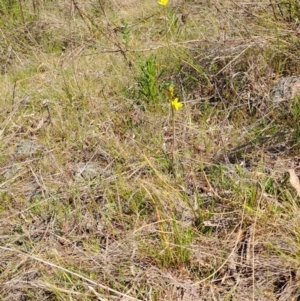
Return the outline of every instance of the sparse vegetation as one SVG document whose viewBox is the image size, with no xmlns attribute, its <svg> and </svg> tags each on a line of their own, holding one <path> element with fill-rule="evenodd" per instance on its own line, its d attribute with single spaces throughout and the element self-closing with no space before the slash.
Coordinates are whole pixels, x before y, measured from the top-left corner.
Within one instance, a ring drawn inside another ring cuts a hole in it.
<svg viewBox="0 0 300 301">
<path fill-rule="evenodd" d="M 12 1 L 0 0 L 0 86 L 1 90 L 0 141 L 0 300 L 156 300 L 279 300 L 300 300 L 300 220 L 299 185 L 300 131 L 300 63 L 299 30 L 300 6 L 297 0 L 275 1 L 208 1 L 186 0 L 153 1 L 145 0 Z"/>
</svg>

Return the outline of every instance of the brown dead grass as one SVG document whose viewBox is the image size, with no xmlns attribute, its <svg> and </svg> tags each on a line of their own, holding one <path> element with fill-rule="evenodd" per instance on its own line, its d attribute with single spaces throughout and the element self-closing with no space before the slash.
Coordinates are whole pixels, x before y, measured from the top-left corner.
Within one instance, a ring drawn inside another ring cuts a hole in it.
<svg viewBox="0 0 300 301">
<path fill-rule="evenodd" d="M 299 57 L 297 20 L 299 5 L 295 1 L 290 12 L 284 4 L 256 2 L 252 4 L 241 1 L 170 1 L 168 8 L 162 8 L 154 1 L 48 1 L 12 2 L 12 10 L 1 12 L 1 97 L 0 242 L 0 300 L 296 300 L 299 300 L 299 204 L 296 192 L 287 180 L 286 172 L 293 168 L 299 175 L 299 137 L 297 99 L 284 104 L 273 104 L 270 90 L 280 77 L 299 74 Z M 171 116 L 161 85 L 174 82 L 176 94 L 185 105 L 176 114 L 175 167 L 172 163 L 173 131 Z M 159 99 L 152 103 L 141 94 L 142 68 L 149 58 L 154 58 L 157 71 L 154 85 Z"/>
</svg>

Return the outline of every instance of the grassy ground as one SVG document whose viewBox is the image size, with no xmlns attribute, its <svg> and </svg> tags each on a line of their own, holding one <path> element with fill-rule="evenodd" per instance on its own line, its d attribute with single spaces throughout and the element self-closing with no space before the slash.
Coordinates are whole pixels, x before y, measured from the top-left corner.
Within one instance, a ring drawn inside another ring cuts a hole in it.
<svg viewBox="0 0 300 301">
<path fill-rule="evenodd" d="M 289 181 L 288 169 L 299 174 L 300 132 L 299 123 L 300 105 L 298 96 L 280 103 L 273 102 L 271 90 L 280 78 L 299 74 L 300 43 L 299 34 L 300 5 L 297 0 L 279 1 L 223 1 L 170 0 L 166 7 L 149 0 L 82 1 L 0 0 L 0 86 L 1 92 L 0 139 L 0 300 L 239 300 L 300 300 L 300 222 L 299 194 Z M 175 95 L 184 106 L 174 112 L 168 101 L 167 90 L 173 86 Z"/>
</svg>

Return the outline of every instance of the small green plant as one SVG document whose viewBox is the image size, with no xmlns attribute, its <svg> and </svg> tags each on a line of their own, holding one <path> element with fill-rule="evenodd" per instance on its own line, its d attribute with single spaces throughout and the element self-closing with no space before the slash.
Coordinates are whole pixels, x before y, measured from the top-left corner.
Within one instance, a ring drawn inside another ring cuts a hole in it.
<svg viewBox="0 0 300 301">
<path fill-rule="evenodd" d="M 26 4 L 21 2 L 23 1 L 11 0 L 0 0 L 0 24 L 2 24 L 6 26 L 10 23 L 14 24 L 12 23 L 22 22 L 24 25 L 27 17 L 31 18 L 33 17 L 28 15 L 26 16 L 24 14 L 24 10 L 23 5 Z"/>
<path fill-rule="evenodd" d="M 121 20 L 122 27 L 120 31 L 122 33 L 122 37 L 123 43 L 124 43 L 126 48 L 127 48 L 130 41 L 130 34 L 131 34 L 130 30 L 128 26 L 128 24 L 125 20 Z"/>
<path fill-rule="evenodd" d="M 281 19 L 285 20 L 289 22 L 293 22 L 293 21 L 298 19 L 300 15 L 300 5 L 298 0 L 290 0 L 286 1 L 276 1 L 276 5 L 271 2 L 273 1 L 269 1 L 272 7 L 274 18 L 277 20 Z"/>
<path fill-rule="evenodd" d="M 297 127 L 295 130 L 294 134 L 295 136 L 296 142 L 299 143 L 300 141 L 300 127 Z"/>
<path fill-rule="evenodd" d="M 175 243 L 171 243 L 172 247 L 166 247 L 165 246 L 164 251 L 161 255 L 160 260 L 160 264 L 165 267 L 177 265 L 177 266 L 181 266 L 185 264 L 188 264 L 190 259 L 190 250 L 187 245 L 191 242 L 192 238 L 191 232 L 188 231 L 184 233 L 176 233 L 175 235 L 179 234 L 178 235 L 178 237 L 174 237 Z"/>
<path fill-rule="evenodd" d="M 297 144 L 298 143 L 300 142 L 300 129 L 298 121 L 299 121 L 300 113 L 300 99 L 299 97 L 295 97 L 293 100 L 291 107 L 292 121 L 293 121 L 292 126 L 294 129 L 294 136 Z"/>
<path fill-rule="evenodd" d="M 292 105 L 292 111 L 293 121 L 297 122 L 299 120 L 300 114 L 300 99 L 297 97 L 293 100 Z"/>
<path fill-rule="evenodd" d="M 192 241 L 193 237 L 193 233 L 191 229 L 182 227 L 177 221 L 173 220 L 170 222 L 165 222 L 160 225 L 161 232 L 160 236 L 161 244 L 158 244 L 153 250 L 148 250 L 155 259 L 159 265 L 164 267 L 177 266 L 181 266 L 189 263 L 190 261 L 191 252 L 189 246 Z"/>
<path fill-rule="evenodd" d="M 19 5 L 17 1 L 15 0 L 1 0 L 0 3 L 0 14 L 3 15 L 7 15 L 12 14 L 13 16 L 15 12 L 19 10 Z"/>
<path fill-rule="evenodd" d="M 141 99 L 146 102 L 149 103 L 157 102 L 159 100 L 159 96 L 161 91 L 161 87 L 159 84 L 159 80 L 163 74 L 163 70 L 161 71 L 158 69 L 155 56 L 150 56 L 145 62 L 144 64 L 140 65 L 141 74 L 139 78 L 137 79 L 139 87 L 138 91 L 138 95 L 139 99 Z"/>
</svg>

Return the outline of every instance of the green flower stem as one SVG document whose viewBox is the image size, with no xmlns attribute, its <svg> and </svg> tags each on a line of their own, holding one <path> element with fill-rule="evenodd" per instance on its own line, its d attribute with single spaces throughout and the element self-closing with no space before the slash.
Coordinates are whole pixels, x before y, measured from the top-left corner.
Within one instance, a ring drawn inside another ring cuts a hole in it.
<svg viewBox="0 0 300 301">
<path fill-rule="evenodd" d="M 176 170 L 175 153 L 176 134 L 175 127 L 175 110 L 173 106 L 171 104 L 172 118 L 173 135 L 172 148 L 172 171 L 175 178 L 176 180 L 177 175 Z"/>
</svg>

